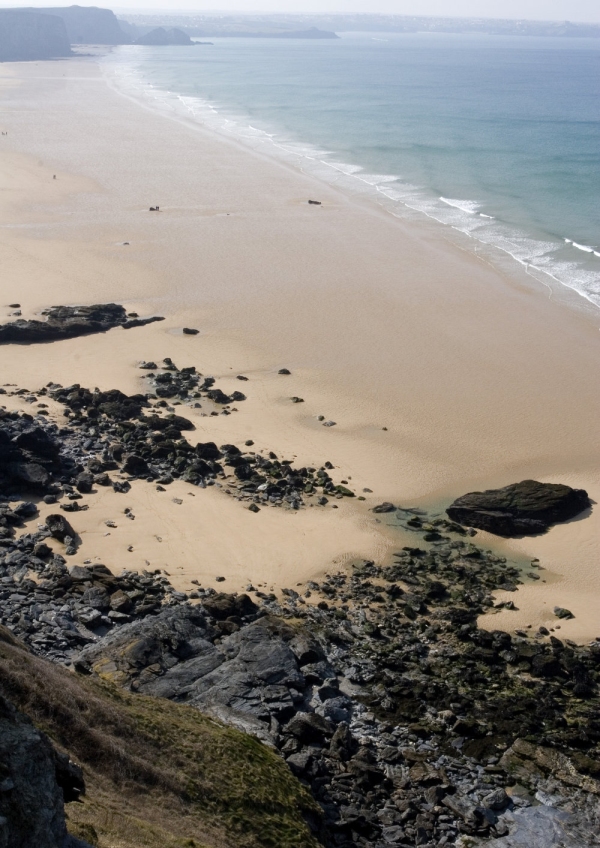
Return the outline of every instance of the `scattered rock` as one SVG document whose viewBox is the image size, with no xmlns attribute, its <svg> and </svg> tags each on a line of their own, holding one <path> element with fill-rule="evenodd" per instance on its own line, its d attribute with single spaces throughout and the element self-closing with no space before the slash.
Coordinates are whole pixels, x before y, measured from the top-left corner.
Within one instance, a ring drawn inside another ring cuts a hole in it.
<svg viewBox="0 0 600 848">
<path fill-rule="evenodd" d="M 561 619 L 572 619 L 575 617 L 571 611 L 565 608 L 556 606 L 553 611 L 556 616 Z"/>
</svg>

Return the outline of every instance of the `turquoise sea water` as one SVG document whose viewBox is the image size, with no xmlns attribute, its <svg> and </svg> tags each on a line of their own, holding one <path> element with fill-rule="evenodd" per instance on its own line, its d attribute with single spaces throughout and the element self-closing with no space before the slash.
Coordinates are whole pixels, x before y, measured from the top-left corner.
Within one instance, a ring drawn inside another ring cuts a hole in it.
<svg viewBox="0 0 600 848">
<path fill-rule="evenodd" d="M 282 157 L 319 178 L 353 191 L 371 195 L 399 217 L 417 218 L 424 214 L 470 237 L 472 247 L 512 256 L 541 280 L 555 279 L 600 306 L 600 42 L 591 40 L 428 34 L 368 34 L 348 34 L 337 40 L 216 39 L 213 45 L 190 48 L 120 47 L 105 60 L 105 70 L 116 86 L 168 113 L 210 126 L 270 155 Z"/>
</svg>

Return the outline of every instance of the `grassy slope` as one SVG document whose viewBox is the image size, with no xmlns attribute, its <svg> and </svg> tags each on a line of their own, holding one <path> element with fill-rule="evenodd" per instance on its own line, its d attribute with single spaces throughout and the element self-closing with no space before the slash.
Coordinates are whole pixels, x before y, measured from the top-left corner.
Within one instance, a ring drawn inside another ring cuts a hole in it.
<svg viewBox="0 0 600 848">
<path fill-rule="evenodd" d="M 319 808 L 278 756 L 252 738 L 221 725 L 190 707 L 129 693 L 102 682 L 81 677 L 26 652 L 6 629 L 0 627 L 0 690 L 84 770 L 87 792 L 83 802 L 67 806 L 70 832 L 104 848 L 317 848 L 304 816 L 319 820 Z"/>
</svg>

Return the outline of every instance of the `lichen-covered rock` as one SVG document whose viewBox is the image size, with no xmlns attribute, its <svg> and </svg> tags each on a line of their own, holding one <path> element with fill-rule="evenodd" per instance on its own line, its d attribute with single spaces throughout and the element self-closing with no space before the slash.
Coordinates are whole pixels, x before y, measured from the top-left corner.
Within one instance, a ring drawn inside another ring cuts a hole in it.
<svg viewBox="0 0 600 848">
<path fill-rule="evenodd" d="M 563 484 L 542 483 L 532 480 L 526 480 L 500 489 L 469 493 L 455 500 L 446 511 L 449 517 L 460 524 L 472 526 L 505 537 L 543 533 L 553 524 L 571 519 L 589 507 L 590 501 L 586 491 L 572 488 Z"/>
</svg>

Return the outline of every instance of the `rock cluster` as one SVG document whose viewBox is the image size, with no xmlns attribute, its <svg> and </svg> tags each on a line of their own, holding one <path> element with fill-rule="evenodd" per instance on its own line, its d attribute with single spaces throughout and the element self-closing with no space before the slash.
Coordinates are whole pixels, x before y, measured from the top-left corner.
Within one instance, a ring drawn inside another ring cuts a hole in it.
<svg viewBox="0 0 600 848">
<path fill-rule="evenodd" d="M 42 313 L 47 317 L 45 321 L 20 319 L 0 326 L 0 343 L 38 343 L 76 337 L 106 331 L 114 327 L 121 326 L 126 329 L 141 326 L 165 319 L 157 316 L 141 319 L 136 315 L 128 316 L 124 308 L 120 305 L 112 303 L 87 306 L 58 306 L 49 308 Z"/>
<path fill-rule="evenodd" d="M 249 503 L 249 508 L 257 513 L 262 505 L 298 509 L 310 502 L 325 507 L 331 499 L 355 496 L 346 485 L 336 484 L 330 474 L 333 465 L 326 461 L 319 469 L 312 467 L 295 468 L 291 461 L 279 458 L 272 450 L 266 456 L 250 450 L 251 440 L 241 447 L 231 444 L 216 445 L 213 441 L 193 444 L 181 435 L 196 428 L 190 420 L 174 412 L 164 399 L 159 400 L 151 393 L 128 396 L 117 390 L 91 391 L 77 384 L 67 387 L 51 384 L 35 393 L 22 389 L 12 391 L 36 407 L 35 414 L 0 411 L 0 498 L 30 490 L 51 499 L 65 498 L 60 509 L 72 512 L 87 508 L 81 497 L 94 491 L 95 486 L 111 486 L 118 492 L 128 492 L 131 479 L 143 479 L 163 487 L 177 479 L 202 487 L 218 484 L 228 494 Z M 167 359 L 164 371 L 154 376 L 157 395 L 164 386 L 168 395 L 206 397 L 214 404 L 227 404 L 245 397 L 236 391 L 230 397 L 214 386 L 214 377 L 201 380 L 193 367 L 179 370 Z M 70 426 L 60 428 L 46 419 L 47 396 L 63 404 Z"/>
<path fill-rule="evenodd" d="M 553 524 L 571 519 L 590 507 L 590 502 L 587 492 L 561 484 L 542 483 L 532 480 L 526 480 L 500 489 L 469 493 L 457 499 L 447 510 L 448 516 L 456 522 L 488 531 L 494 534 L 507 537 L 543 533 Z"/>
</svg>

